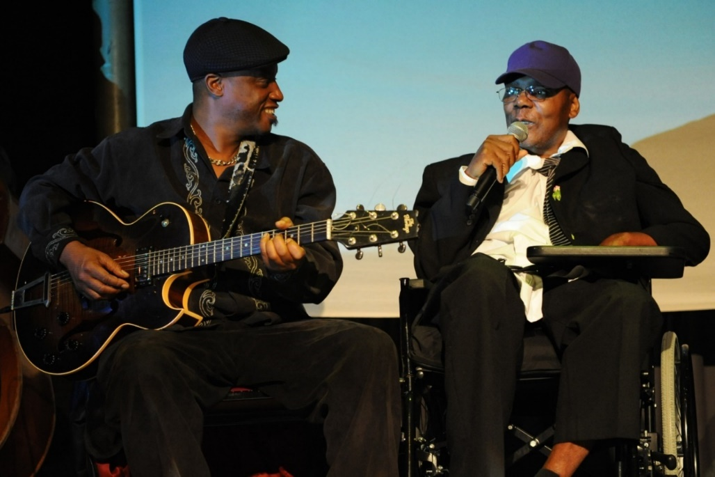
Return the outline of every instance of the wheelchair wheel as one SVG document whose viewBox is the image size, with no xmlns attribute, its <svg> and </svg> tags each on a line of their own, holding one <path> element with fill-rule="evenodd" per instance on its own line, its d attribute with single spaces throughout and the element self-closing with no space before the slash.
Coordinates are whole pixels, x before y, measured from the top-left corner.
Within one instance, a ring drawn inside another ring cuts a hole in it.
<svg viewBox="0 0 715 477">
<path fill-rule="evenodd" d="M 428 391 L 422 395 L 420 400 L 419 421 L 416 439 L 417 448 L 416 452 L 418 472 L 419 477 L 430 477 L 445 476 L 450 473 L 448 469 L 449 461 L 449 454 L 447 450 L 445 425 L 446 413 L 446 401 L 435 393 Z"/>
<path fill-rule="evenodd" d="M 677 466 L 674 470 L 664 469 L 664 474 L 685 477 L 699 477 L 698 460 L 697 433 L 692 367 L 688 345 L 680 346 L 676 335 L 672 332 L 666 332 L 663 337 L 661 352 L 661 408 L 662 430 L 662 446 L 664 454 L 676 456 Z"/>
<path fill-rule="evenodd" d="M 687 344 L 682 344 L 681 349 L 681 411 L 684 418 L 682 421 L 683 427 L 682 433 L 683 437 L 684 464 L 685 474 L 686 477 L 699 477 L 700 473 L 698 467 L 699 459 L 698 438 L 696 408 L 695 403 L 695 391 L 693 374 L 692 361 L 689 348 Z"/>
</svg>

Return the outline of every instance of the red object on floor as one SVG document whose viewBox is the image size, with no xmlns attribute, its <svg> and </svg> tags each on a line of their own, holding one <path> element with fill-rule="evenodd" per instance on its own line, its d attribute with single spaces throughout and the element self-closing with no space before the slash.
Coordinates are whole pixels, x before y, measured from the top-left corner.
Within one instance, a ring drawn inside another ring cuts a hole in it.
<svg viewBox="0 0 715 477">
<path fill-rule="evenodd" d="M 107 463 L 95 463 L 96 468 L 98 473 L 98 477 L 131 477 L 130 474 L 128 465 L 126 466 L 114 466 Z"/>
<path fill-rule="evenodd" d="M 98 477 L 130 477 L 129 466 L 112 466 L 108 463 L 95 463 L 98 474 Z M 271 474 L 265 473 L 254 474 L 250 477 L 295 477 L 282 467 L 279 467 L 279 472 Z"/>
<path fill-rule="evenodd" d="M 261 473 L 252 475 L 251 477 L 295 477 L 287 471 L 282 467 L 279 467 L 279 471 L 280 472 L 271 474 L 265 473 Z"/>
</svg>

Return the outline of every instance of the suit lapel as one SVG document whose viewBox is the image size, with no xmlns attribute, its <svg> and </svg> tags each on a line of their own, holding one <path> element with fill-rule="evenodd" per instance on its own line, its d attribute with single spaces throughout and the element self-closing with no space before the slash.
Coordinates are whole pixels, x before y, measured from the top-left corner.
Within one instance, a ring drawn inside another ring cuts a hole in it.
<svg viewBox="0 0 715 477">
<path fill-rule="evenodd" d="M 555 172 L 555 184 L 558 184 L 559 179 L 572 174 L 587 166 L 589 158 L 586 152 L 583 148 L 578 147 L 571 150 L 562 155 L 561 160 Z"/>
</svg>

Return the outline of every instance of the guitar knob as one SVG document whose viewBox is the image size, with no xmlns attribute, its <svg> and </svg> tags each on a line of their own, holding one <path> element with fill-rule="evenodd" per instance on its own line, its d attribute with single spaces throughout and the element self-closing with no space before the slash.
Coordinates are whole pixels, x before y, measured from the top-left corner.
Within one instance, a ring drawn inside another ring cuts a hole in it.
<svg viewBox="0 0 715 477">
<path fill-rule="evenodd" d="M 57 317 L 57 319 L 58 323 L 62 326 L 66 325 L 70 321 L 70 317 L 69 313 L 65 312 L 60 312 Z"/>
<path fill-rule="evenodd" d="M 48 334 L 48 330 L 45 328 L 36 328 L 33 333 L 33 336 L 37 339 L 41 340 L 45 338 Z"/>
<path fill-rule="evenodd" d="M 74 339 L 70 339 L 65 342 L 64 346 L 66 350 L 71 351 L 76 351 L 80 346 L 80 342 Z"/>
<path fill-rule="evenodd" d="M 44 353 L 42 360 L 45 365 L 51 365 L 55 363 L 57 359 L 55 355 L 50 353 L 46 353 L 45 355 Z"/>
<path fill-rule="evenodd" d="M 360 249 L 358 249 L 356 253 L 356 258 L 357 260 L 361 260 L 362 259 L 364 255 L 362 250 Z"/>
</svg>

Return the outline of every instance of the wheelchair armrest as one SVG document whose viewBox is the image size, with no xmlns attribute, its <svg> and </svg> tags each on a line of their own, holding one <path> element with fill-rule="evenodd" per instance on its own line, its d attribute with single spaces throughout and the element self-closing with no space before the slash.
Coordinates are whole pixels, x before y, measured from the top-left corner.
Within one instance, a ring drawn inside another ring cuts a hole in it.
<svg viewBox="0 0 715 477">
<path fill-rule="evenodd" d="M 684 255 L 679 248 L 667 246 L 532 246 L 527 248 L 527 258 L 539 268 L 566 269 L 579 265 L 589 268 L 604 269 L 610 270 L 616 273 L 629 273 L 648 278 L 679 278 L 683 276 L 685 261 Z"/>
</svg>

